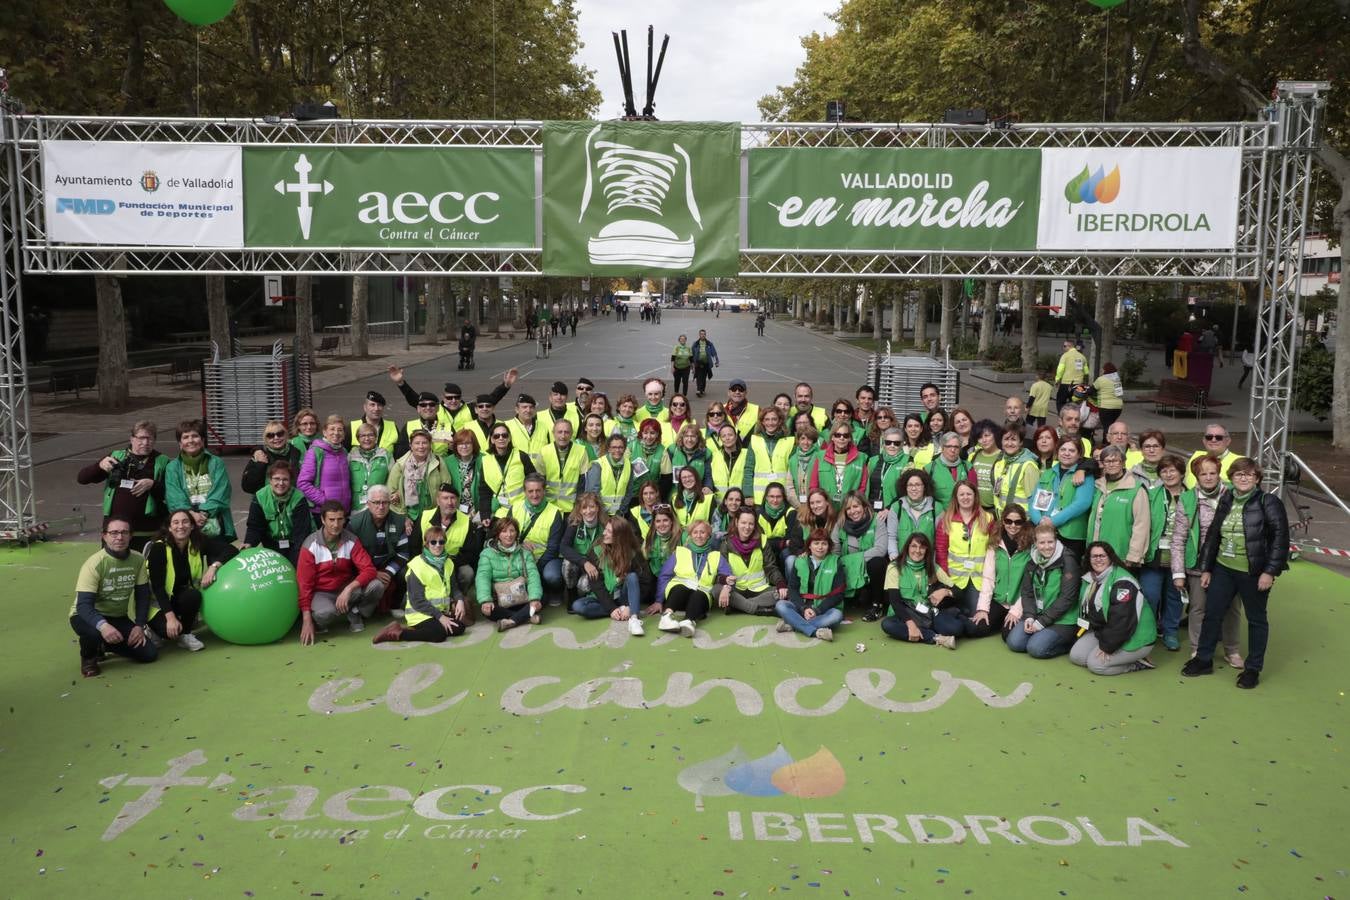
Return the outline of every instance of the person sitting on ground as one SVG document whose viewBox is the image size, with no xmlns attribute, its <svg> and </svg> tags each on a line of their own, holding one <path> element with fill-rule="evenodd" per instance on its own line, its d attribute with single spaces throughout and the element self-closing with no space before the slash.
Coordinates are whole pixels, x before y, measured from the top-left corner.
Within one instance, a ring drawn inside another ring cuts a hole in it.
<svg viewBox="0 0 1350 900">
<path fill-rule="evenodd" d="M 773 613 L 776 602 L 787 598 L 787 581 L 779 569 L 775 552 L 765 545 L 759 519 L 753 509 L 741 507 L 731 519 L 728 532 L 720 543 L 719 550 L 724 556 L 735 579 L 734 585 L 726 588 L 729 607 L 748 614 L 768 615 Z"/>
<path fill-rule="evenodd" d="M 374 613 L 380 596 L 362 590 L 373 582 L 378 582 L 377 572 L 368 554 L 356 536 L 346 529 L 347 515 L 339 501 L 329 500 L 319 510 L 320 528 L 304 540 L 300 553 L 297 574 L 301 615 L 300 644 L 307 646 L 314 643 L 316 633 L 322 632 L 345 615 L 352 633 L 364 631 L 364 620 Z M 359 592 L 364 606 L 356 605 Z"/>
<path fill-rule="evenodd" d="M 667 562 L 673 555 L 682 538 L 682 531 L 677 525 L 673 508 L 666 503 L 658 503 L 652 508 L 651 523 L 643 539 L 643 553 L 647 563 L 646 576 L 642 580 L 644 602 L 648 604 L 645 614 L 649 616 L 661 613 L 663 604 L 662 599 L 656 592 L 657 578 Z"/>
<path fill-rule="evenodd" d="M 599 541 L 608 517 L 602 510 L 598 496 L 588 492 L 582 492 L 567 519 L 559 549 L 563 560 L 563 577 L 566 587 L 577 595 L 589 594 L 593 589 L 592 583 L 599 575 L 599 569 L 595 560 Z"/>
<path fill-rule="evenodd" d="M 1005 642 L 1012 652 L 1024 652 L 1035 659 L 1048 659 L 1069 652 L 1076 638 L 1081 578 L 1079 559 L 1058 539 L 1055 527 L 1050 521 L 1042 521 L 1034 530 L 1034 544 L 1024 573 L 1018 602 L 1009 610 L 1005 623 Z"/>
<path fill-rule="evenodd" d="M 1157 638 L 1156 620 L 1136 580 L 1126 569 L 1111 545 L 1103 541 L 1094 541 L 1087 546 L 1087 568 L 1082 589 L 1078 624 L 1081 635 L 1070 649 L 1070 660 L 1097 675 L 1108 676 L 1156 668 L 1149 659 Z"/>
<path fill-rule="evenodd" d="M 828 642 L 833 640 L 833 628 L 843 620 L 842 607 L 846 582 L 845 567 L 836 553 L 829 533 L 819 528 L 811 532 L 807 540 L 807 553 L 797 557 L 788 572 L 788 596 L 775 604 L 775 611 L 783 620 L 778 627 L 779 632 L 797 631 L 807 636 Z"/>
<path fill-rule="evenodd" d="M 951 595 L 950 587 L 944 583 L 945 573 L 936 567 L 934 546 L 930 538 L 918 531 L 909 536 L 903 545 L 898 559 L 888 565 L 884 585 L 884 595 L 891 614 L 882 619 L 880 625 L 884 634 L 896 640 L 933 644 L 955 650 L 956 636 L 936 634 L 932 626 L 938 606 Z"/>
<path fill-rule="evenodd" d="M 302 541 L 312 532 L 313 522 L 306 499 L 293 485 L 291 469 L 285 461 L 276 461 L 268 468 L 268 486 L 252 495 L 242 548 L 262 547 L 281 554 L 295 567 L 298 563 Z"/>
<path fill-rule="evenodd" d="M 232 542 L 236 536 L 230 505 L 231 487 L 224 461 L 205 449 L 205 424 L 196 418 L 179 422 L 176 433 L 180 448 L 178 457 L 169 462 L 165 470 L 165 502 L 168 509 L 189 509 L 199 528 L 209 538 L 219 537 Z"/>
<path fill-rule="evenodd" d="M 330 414 L 325 423 L 323 437 L 314 440 L 306 454 L 296 482 L 298 489 L 305 495 L 316 518 L 320 508 L 329 500 L 336 501 L 346 512 L 351 506 L 351 471 L 348 460 L 348 454 L 343 444 L 346 428 L 343 417 Z"/>
<path fill-rule="evenodd" d="M 1001 631 L 1005 633 L 1016 621 L 1008 622 L 1011 611 L 1018 603 L 1024 574 L 1029 562 L 1033 541 L 1032 527 L 1025 509 L 1016 504 L 1011 504 L 1002 512 L 1000 534 L 994 546 L 995 568 L 992 592 L 982 592 L 978 606 L 967 627 L 966 634 L 971 637 L 981 637 Z"/>
<path fill-rule="evenodd" d="M 377 571 L 377 580 L 365 588 L 379 596 L 378 609 L 388 611 L 402 611 L 404 583 L 400 577 L 415 552 L 409 534 L 409 521 L 391 509 L 391 493 L 385 484 L 371 486 L 365 507 L 354 514 L 348 524 L 348 530 L 358 538 Z M 358 607 L 362 601 L 357 598 Z"/>
<path fill-rule="evenodd" d="M 160 534 L 147 545 L 146 560 L 150 586 L 157 608 L 148 623 L 150 629 L 163 640 L 176 640 L 183 649 L 196 652 L 205 646 L 192 632 L 202 605 L 202 591 L 211 586 L 221 567 L 237 553 L 231 545 L 222 541 L 208 542 L 187 510 L 173 511 Z"/>
<path fill-rule="evenodd" d="M 290 442 L 287 427 L 281 420 L 274 419 L 268 421 L 264 427 L 262 446 L 255 449 L 245 466 L 241 479 L 241 491 L 252 496 L 266 485 L 271 464 L 277 461 L 287 462 L 292 472 L 298 472 L 304 456 L 303 452 Z"/>
<path fill-rule="evenodd" d="M 408 563 L 406 578 L 407 590 L 407 606 L 401 618 L 395 618 L 371 640 L 373 644 L 398 641 L 414 641 L 442 643 L 450 637 L 462 635 L 472 621 L 469 604 L 462 594 L 454 598 L 449 584 L 454 578 L 454 561 L 445 554 L 445 535 L 442 529 L 432 526 L 423 536 L 423 551 Z"/>
<path fill-rule="evenodd" d="M 574 613 L 588 619 L 608 617 L 615 621 L 626 622 L 629 633 L 634 636 L 643 636 L 645 631 L 640 618 L 642 604 L 641 573 L 646 564 L 637 536 L 629 522 L 621 517 L 606 520 L 594 556 L 598 576 L 589 579 L 589 593 L 577 599 L 571 607 Z"/>
<path fill-rule="evenodd" d="M 989 610 L 996 574 L 996 548 L 1001 538 L 999 522 L 979 507 L 974 485 L 964 481 L 957 484 L 952 502 L 937 521 L 935 542 L 937 565 L 949 575 L 953 590 L 952 602 L 935 617 L 934 626 L 937 633 L 969 637 L 986 636 L 991 630 L 986 622 L 978 625 L 974 620 L 980 610 Z"/>
<path fill-rule="evenodd" d="M 162 525 L 165 513 L 165 475 L 170 459 L 153 448 L 157 437 L 157 427 L 149 420 L 140 420 L 132 426 L 129 447 L 112 452 L 80 470 L 77 475 L 77 482 L 83 485 L 104 482 L 102 513 L 105 521 L 114 516 L 131 522 L 136 538 L 146 538 L 155 533 Z"/>
<path fill-rule="evenodd" d="M 877 621 L 883 615 L 882 596 L 886 565 L 898 555 L 890 517 L 874 513 L 862 495 L 857 492 L 845 496 L 832 536 L 832 541 L 841 557 L 846 575 L 846 600 L 857 597 L 865 607 L 864 621 Z"/>
<path fill-rule="evenodd" d="M 663 601 L 662 617 L 657 628 L 666 632 L 678 632 L 686 637 L 694 637 L 697 622 L 705 618 L 712 605 L 717 585 L 735 585 L 735 578 L 725 557 L 713 548 L 711 524 L 699 518 L 686 527 L 686 539 L 665 562 L 658 577 L 657 594 Z M 729 603 L 729 594 L 723 593 L 720 599 Z M 677 618 L 676 613 L 684 613 L 683 618 Z"/>
<path fill-rule="evenodd" d="M 488 620 L 497 622 L 498 631 L 504 631 L 524 623 L 539 624 L 542 605 L 542 586 L 538 569 L 528 549 L 519 541 L 520 527 L 512 515 L 506 515 L 494 520 L 489 538 L 478 560 L 475 593 L 480 611 Z"/>
<path fill-rule="evenodd" d="M 78 637 L 82 677 L 97 677 L 101 672 L 99 660 L 106 650 L 140 663 L 154 663 L 158 654 L 157 647 L 147 636 L 147 623 L 152 595 L 148 579 L 148 570 L 144 556 L 130 549 L 132 533 L 131 523 L 126 519 L 112 517 L 104 524 L 101 548 L 83 563 L 76 580 L 74 601 L 69 612 L 70 625 Z"/>
</svg>

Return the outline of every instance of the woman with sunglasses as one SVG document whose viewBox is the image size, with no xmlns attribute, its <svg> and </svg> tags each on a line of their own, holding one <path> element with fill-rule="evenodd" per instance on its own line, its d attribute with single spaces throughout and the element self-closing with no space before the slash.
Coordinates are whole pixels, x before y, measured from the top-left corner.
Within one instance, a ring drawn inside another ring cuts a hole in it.
<svg viewBox="0 0 1350 900">
<path fill-rule="evenodd" d="M 720 443 L 720 429 L 729 422 L 724 406 L 716 401 L 709 405 L 705 417 L 705 426 L 703 433 L 704 442 L 710 454 L 715 452 Z"/>
<path fill-rule="evenodd" d="M 519 541 L 519 526 L 513 516 L 507 515 L 493 520 L 491 535 L 480 556 L 476 573 L 475 596 L 480 605 L 480 611 L 487 619 L 497 622 L 498 631 L 504 631 L 524 623 L 538 624 L 543 594 L 539 571 L 533 555 Z"/>
<path fill-rule="evenodd" d="M 1019 602 L 1022 582 L 1029 562 L 1034 539 L 1031 525 L 1025 510 L 1015 503 L 1005 509 L 1000 520 L 1001 528 L 994 546 L 994 577 L 992 594 L 982 593 L 975 613 L 966 626 L 966 637 L 982 637 L 1011 628 L 1016 619 L 1009 623 L 1010 612 Z"/>
<path fill-rule="evenodd" d="M 952 432 L 945 432 L 938 439 L 939 452 L 926 467 L 934 486 L 935 505 L 940 512 L 946 508 L 951 501 L 955 487 L 959 484 L 966 483 L 975 486 L 975 475 L 969 464 L 963 455 L 959 436 Z"/>
<path fill-rule="evenodd" d="M 898 497 L 900 477 L 907 468 L 909 461 L 903 451 L 903 432 L 898 427 L 890 427 L 882 434 L 878 443 L 878 452 L 873 455 L 869 462 L 870 471 L 867 488 L 867 498 L 874 511 L 882 514 L 891 507 Z"/>
<path fill-rule="evenodd" d="M 690 523 L 696 520 L 711 521 L 715 499 L 714 494 L 706 490 L 700 482 L 697 471 L 691 467 L 683 467 L 675 471 L 675 485 L 672 491 L 672 504 L 676 519 L 680 526 L 687 528 Z"/>
<path fill-rule="evenodd" d="M 859 444 L 866 436 L 866 427 L 856 421 L 853 404 L 845 398 L 838 398 L 831 407 L 830 429 L 832 430 L 836 425 L 847 425 L 850 430 L 852 439 L 855 444 Z M 864 449 L 863 452 L 870 455 L 870 451 Z M 822 450 L 827 445 L 822 442 Z M 826 434 L 832 433 L 828 430 Z"/>
<path fill-rule="evenodd" d="M 697 427 L 698 423 L 693 416 L 693 411 L 686 396 L 677 392 L 671 396 L 669 403 L 669 420 L 665 423 L 669 426 L 670 434 L 678 435 L 685 424 L 689 423 Z"/>
<path fill-rule="evenodd" d="M 357 431 L 357 444 L 348 453 L 347 459 L 351 482 L 354 510 L 365 507 L 370 487 L 374 485 L 386 485 L 393 460 L 388 450 L 377 445 L 378 433 L 374 425 L 363 422 Z"/>
<path fill-rule="evenodd" d="M 846 579 L 845 599 L 856 597 L 866 606 L 864 621 L 877 621 L 883 614 L 882 591 L 887 563 L 897 557 L 898 553 L 889 519 L 874 513 L 864 496 L 858 493 L 850 493 L 845 497 L 832 534 L 832 540 L 843 560 Z"/>
<path fill-rule="evenodd" d="M 795 557 L 807 552 L 807 540 L 813 531 L 822 530 L 828 535 L 833 533 L 836 521 L 837 514 L 826 493 L 822 489 L 816 488 L 809 491 L 804 503 L 789 513 L 787 528 L 788 539 L 784 564 L 785 571 L 791 568 Z"/>
<path fill-rule="evenodd" d="M 741 509 L 746 508 L 744 493 L 739 488 L 731 487 L 722 495 L 722 501 L 716 505 L 709 520 L 713 530 L 713 542 L 719 545 L 732 529 L 735 518 Z"/>
<path fill-rule="evenodd" d="M 775 552 L 766 543 L 760 527 L 760 521 L 753 510 L 742 506 L 732 517 L 727 532 L 719 543 L 719 549 L 724 555 L 735 578 L 734 585 L 724 587 L 730 607 L 747 614 L 767 615 L 772 613 L 776 602 L 787 597 L 787 583 L 778 566 Z"/>
<path fill-rule="evenodd" d="M 473 620 L 470 602 L 463 597 L 452 599 L 452 582 L 454 578 L 454 562 L 447 556 L 445 530 L 433 525 L 422 535 L 422 552 L 410 561 L 406 569 L 406 608 L 402 620 L 396 618 L 372 639 L 373 645 L 388 642 L 417 642 L 442 643 L 450 637 L 463 634 Z"/>
<path fill-rule="evenodd" d="M 876 409 L 870 419 L 866 424 L 866 431 L 864 437 L 858 441 L 861 446 L 865 446 L 869 455 L 876 456 L 882 450 L 884 432 L 891 428 L 899 428 L 899 424 L 891 407 L 881 407 Z"/>
<path fill-rule="evenodd" d="M 804 418 L 797 424 L 792 446 L 788 458 L 788 479 L 785 483 L 788 504 L 794 508 L 803 504 L 811 488 L 810 479 L 820 452 L 817 445 L 819 434 L 813 425 Z"/>
<path fill-rule="evenodd" d="M 1070 660 L 1097 675 L 1110 676 L 1156 668 L 1149 659 L 1157 637 L 1156 620 L 1135 579 L 1127 570 L 1111 545 L 1103 541 L 1094 541 L 1086 547 L 1087 568 L 1081 591 L 1078 624 L 1080 635 L 1070 650 Z"/>
<path fill-rule="evenodd" d="M 298 472 L 303 458 L 303 452 L 294 444 L 290 442 L 287 427 L 281 420 L 268 420 L 264 428 L 262 445 L 255 449 L 245 466 L 241 478 L 241 489 L 244 493 L 253 495 L 267 483 L 267 474 L 272 464 L 279 461 L 286 462 L 292 472 Z"/>
<path fill-rule="evenodd" d="M 588 619 L 610 617 L 613 621 L 626 622 L 629 635 L 642 636 L 646 633 L 640 618 L 642 605 L 641 572 L 646 565 L 637 537 L 628 521 L 621 518 L 611 518 L 605 522 L 600 538 L 593 552 L 597 576 L 589 579 L 589 592 L 575 601 L 571 608 L 574 613 Z"/>
<path fill-rule="evenodd" d="M 1054 525 L 1046 520 L 1033 528 L 1033 545 L 1020 588 L 1019 601 L 1010 609 L 1005 622 L 1005 640 L 1009 649 L 1039 659 L 1047 659 L 1069 652 L 1076 638 L 1081 582 L 1081 570 L 1078 558 L 1059 541 Z"/>
<path fill-rule="evenodd" d="M 811 476 L 811 488 L 824 490 L 836 509 L 840 508 L 845 496 L 865 488 L 870 474 L 866 455 L 860 452 L 854 441 L 851 422 L 833 422 L 829 430 L 830 442 L 816 459 Z"/>
<path fill-rule="evenodd" d="M 933 542 L 922 533 L 913 533 L 904 543 L 898 560 L 887 567 L 883 594 L 892 613 L 881 620 L 882 631 L 891 638 L 908 642 L 933 644 L 954 650 L 957 642 L 955 636 L 938 634 L 933 627 L 934 616 L 941 603 L 951 597 L 950 587 L 944 583 L 945 574 L 936 566 Z"/>
<path fill-rule="evenodd" d="M 488 525 L 491 516 L 499 509 L 507 509 L 524 496 L 524 479 L 535 471 L 534 463 L 527 453 L 513 448 L 511 429 L 504 422 L 495 422 L 489 431 L 489 445 L 478 459 L 480 475 L 476 507 L 480 514 L 484 528 Z"/>
<path fill-rule="evenodd" d="M 1289 528 L 1282 499 L 1259 488 L 1263 470 L 1253 459 L 1242 457 L 1229 468 L 1232 489 L 1220 499 L 1199 554 L 1200 583 L 1206 594 L 1206 608 L 1197 651 L 1181 671 L 1189 677 L 1213 673 L 1212 659 L 1227 613 L 1240 595 L 1248 624 L 1248 655 L 1236 682 L 1238 688 L 1253 689 L 1258 685 L 1268 639 L 1267 602 L 1275 579 L 1289 567 Z"/>
<path fill-rule="evenodd" d="M 718 586 L 734 586 L 736 580 L 725 557 L 713 546 L 711 525 L 705 520 L 694 520 L 687 525 L 685 542 L 674 549 L 674 553 L 666 559 L 658 577 L 657 595 L 662 601 L 662 616 L 657 628 L 666 632 L 678 632 L 686 637 L 694 638 L 697 622 L 706 618 Z M 723 589 L 720 600 L 729 602 L 729 595 Z M 683 618 L 677 618 L 677 613 L 684 613 Z"/>
<path fill-rule="evenodd" d="M 775 604 L 775 611 L 783 620 L 776 629 L 783 633 L 795 630 L 806 636 L 829 642 L 833 640 L 833 628 L 843 620 L 842 607 L 846 582 L 844 567 L 839 556 L 833 552 L 834 547 L 828 532 L 817 528 L 808 535 L 806 542 L 808 552 L 797 557 L 788 572 L 788 596 Z"/>
<path fill-rule="evenodd" d="M 989 610 L 996 574 L 996 547 L 1001 535 L 998 521 L 979 507 L 976 489 L 968 482 L 960 482 L 955 487 L 951 502 L 937 522 L 935 542 L 937 565 L 949 575 L 953 590 L 952 604 L 936 617 L 934 627 L 939 633 L 957 636 L 974 634 L 973 619 L 980 609 Z"/>
<path fill-rule="evenodd" d="M 775 406 L 769 405 L 760 410 L 757 424 L 749 440 L 749 448 L 753 451 L 755 462 L 753 481 L 753 501 L 756 506 L 763 504 L 765 491 L 771 483 L 786 484 L 789 477 L 789 460 L 793 447 L 793 441 L 784 428 L 782 412 Z"/>
<path fill-rule="evenodd" d="M 743 445 L 739 432 L 730 424 L 725 424 L 719 431 L 719 444 L 710 457 L 710 471 L 715 494 L 722 497 L 729 489 L 737 488 L 743 496 L 753 496 L 757 459 L 753 450 Z"/>
</svg>

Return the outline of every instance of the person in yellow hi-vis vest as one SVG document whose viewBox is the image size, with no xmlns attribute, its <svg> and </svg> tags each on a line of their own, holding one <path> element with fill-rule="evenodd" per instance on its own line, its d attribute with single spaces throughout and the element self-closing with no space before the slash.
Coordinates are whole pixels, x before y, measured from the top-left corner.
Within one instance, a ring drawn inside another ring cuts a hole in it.
<svg viewBox="0 0 1350 900">
<path fill-rule="evenodd" d="M 1057 411 L 1062 409 L 1068 404 L 1074 386 L 1087 382 L 1089 375 L 1086 358 L 1072 339 L 1066 339 L 1063 343 L 1064 350 L 1059 360 L 1055 374 L 1055 380 L 1057 387 L 1056 399 Z"/>
<path fill-rule="evenodd" d="M 438 526 L 431 526 L 423 534 L 423 549 L 420 555 L 410 561 L 406 571 L 407 594 L 407 609 L 402 620 L 395 619 L 372 639 L 372 643 L 411 641 L 442 643 L 450 637 L 461 635 L 472 621 L 472 608 L 463 595 L 453 600 L 451 582 L 454 577 L 454 562 L 446 553 L 446 532 Z"/>
<path fill-rule="evenodd" d="M 686 528 L 686 540 L 665 562 L 658 577 L 657 594 L 663 605 L 663 612 L 658 627 L 661 631 L 678 633 L 691 638 L 695 635 L 697 622 L 707 616 L 717 584 L 735 586 L 736 578 L 723 554 L 712 547 L 712 528 L 706 520 L 695 520 Z M 724 594 L 721 600 L 724 607 L 729 603 L 729 596 Z M 685 613 L 682 620 L 675 616 L 680 612 Z"/>
</svg>

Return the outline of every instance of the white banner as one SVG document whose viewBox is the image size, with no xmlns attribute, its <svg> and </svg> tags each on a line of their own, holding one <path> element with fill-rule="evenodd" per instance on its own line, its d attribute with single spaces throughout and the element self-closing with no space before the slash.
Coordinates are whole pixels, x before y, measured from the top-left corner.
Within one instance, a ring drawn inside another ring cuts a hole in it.
<svg viewBox="0 0 1350 900">
<path fill-rule="evenodd" d="M 176 144 L 51 141 L 42 143 L 47 238 L 53 243 L 238 248 L 243 244 L 243 196 L 241 150 L 237 145 L 199 146 Z"/>
<path fill-rule="evenodd" d="M 1039 250 L 1232 250 L 1235 246 L 1241 169 L 1240 148 L 1058 148 L 1042 150 L 1038 246 Z"/>
</svg>

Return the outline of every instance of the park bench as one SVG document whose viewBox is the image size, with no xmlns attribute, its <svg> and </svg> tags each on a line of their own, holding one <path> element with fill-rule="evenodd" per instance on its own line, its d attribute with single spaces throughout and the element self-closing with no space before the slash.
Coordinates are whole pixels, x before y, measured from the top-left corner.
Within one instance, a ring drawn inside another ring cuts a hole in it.
<svg viewBox="0 0 1350 900">
<path fill-rule="evenodd" d="M 1193 411 L 1196 418 L 1200 418 L 1208 409 L 1219 406 L 1230 405 L 1228 401 L 1214 400 L 1208 396 L 1208 391 L 1193 383 L 1177 379 L 1163 379 L 1159 385 L 1159 390 L 1154 394 L 1141 398 L 1145 402 L 1153 402 L 1156 412 Z"/>
<path fill-rule="evenodd" d="M 326 353 L 331 354 L 336 354 L 339 349 L 340 336 L 335 335 L 323 336 L 315 349 L 316 354 L 322 355 Z"/>
<path fill-rule="evenodd" d="M 51 393 L 55 396 L 63 392 L 72 392 L 78 400 L 81 396 L 79 392 L 83 389 L 91 389 L 95 387 L 97 378 L 97 369 L 87 367 L 72 367 L 70 368 L 53 368 L 50 373 L 49 382 Z"/>
<path fill-rule="evenodd" d="M 167 375 L 173 383 L 181 378 L 185 380 L 195 380 L 200 367 L 198 357 L 194 355 L 179 355 L 172 357 L 168 365 L 155 372 L 156 383 L 162 375 Z"/>
</svg>

